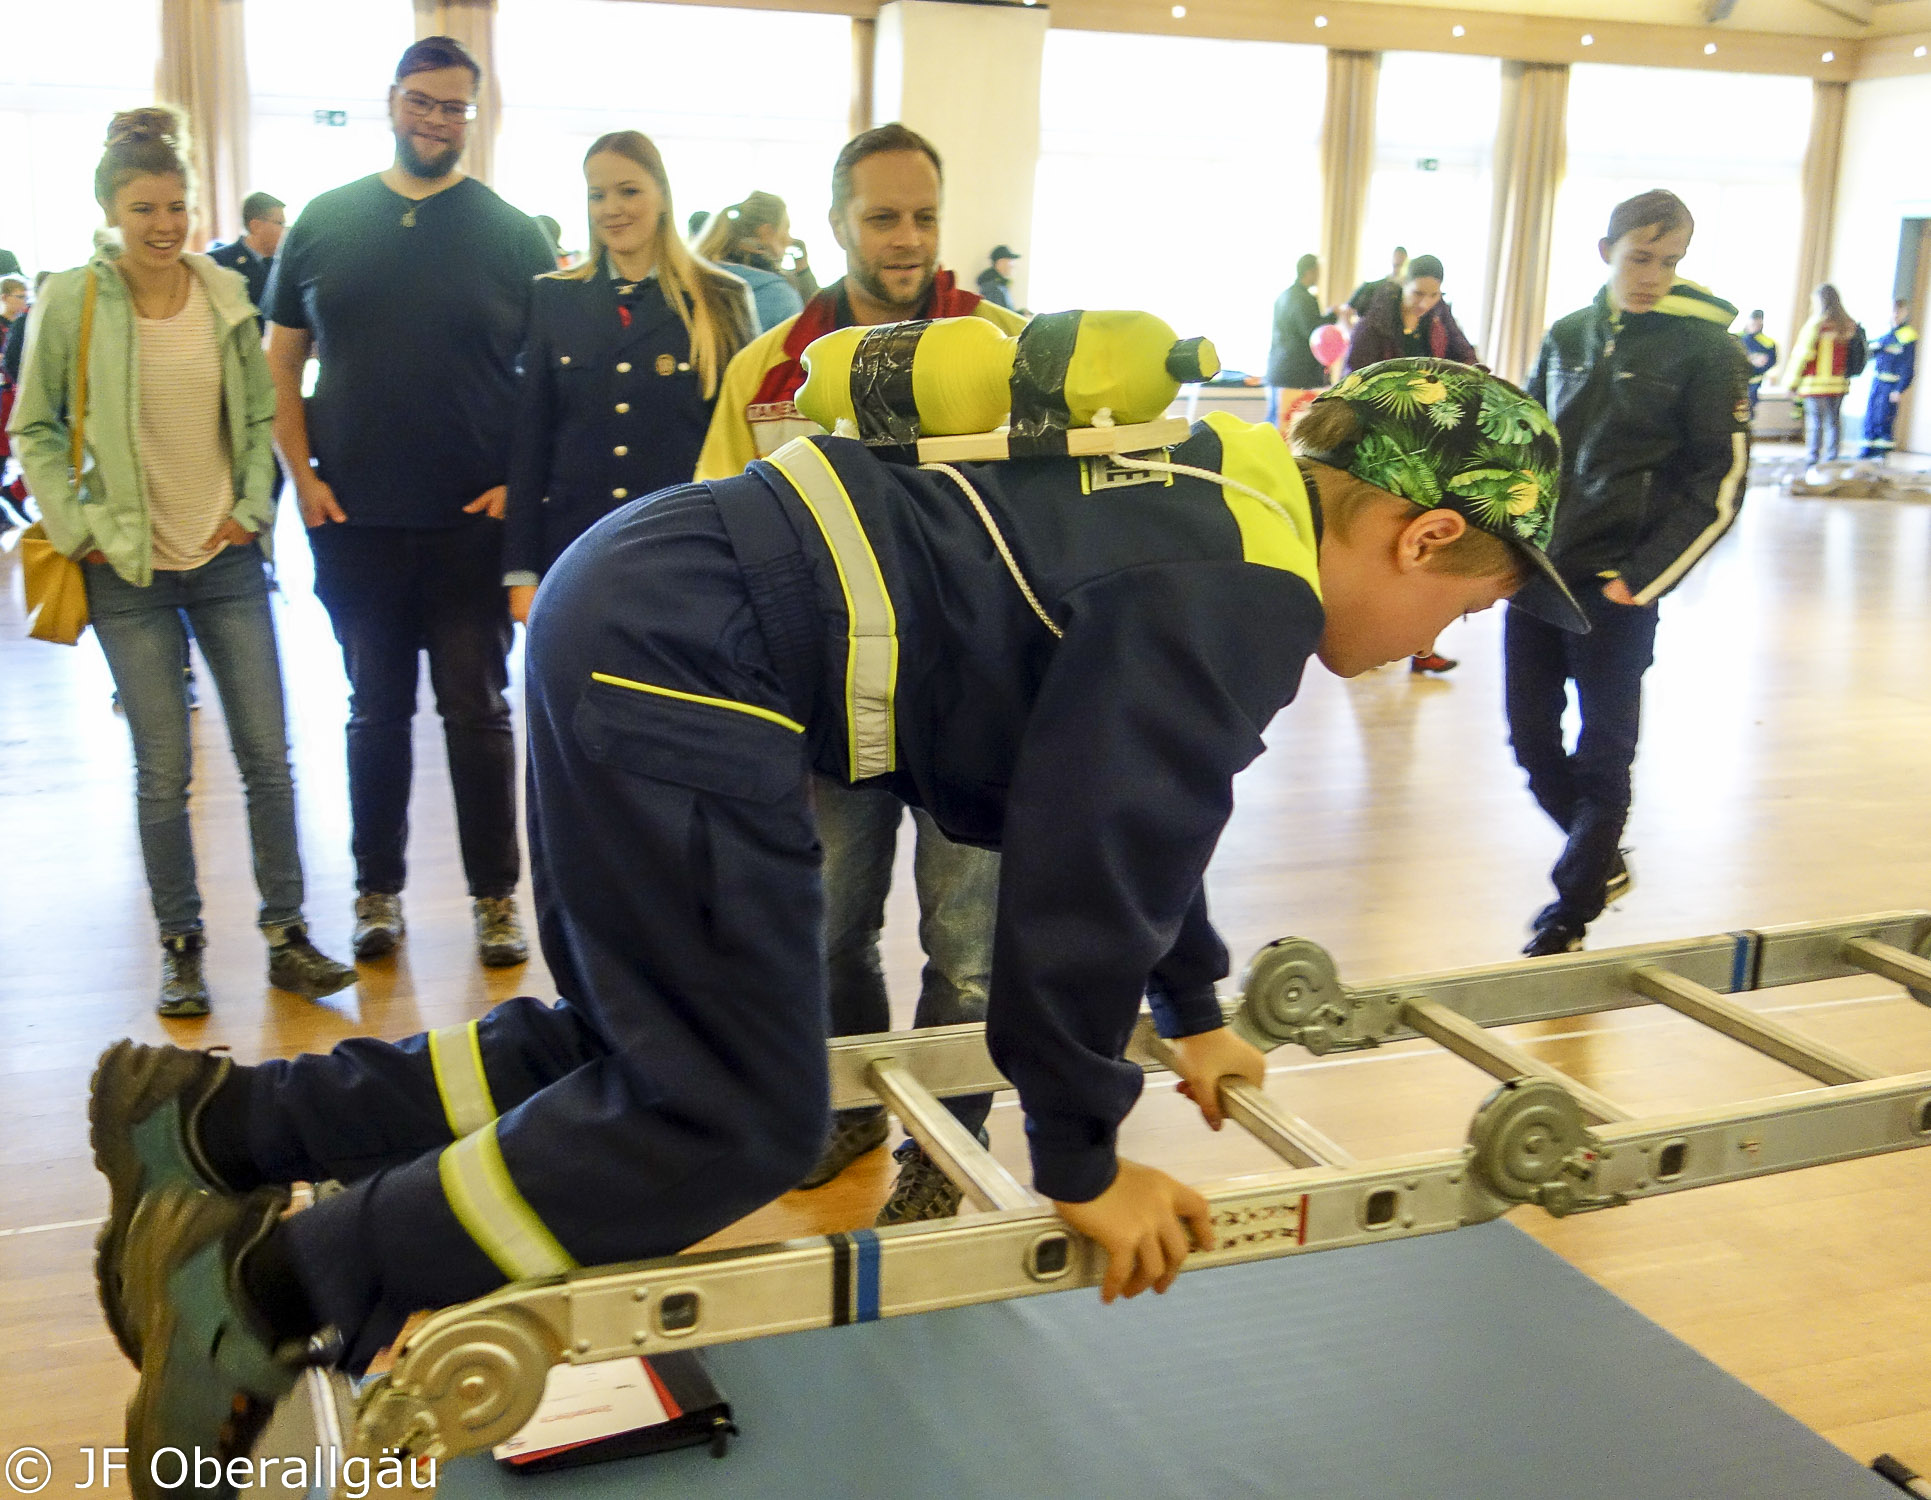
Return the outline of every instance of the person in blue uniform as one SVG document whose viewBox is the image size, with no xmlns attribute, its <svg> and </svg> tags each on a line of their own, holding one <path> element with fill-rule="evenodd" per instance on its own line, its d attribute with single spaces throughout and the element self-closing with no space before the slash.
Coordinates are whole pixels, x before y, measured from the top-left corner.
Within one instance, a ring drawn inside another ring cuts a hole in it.
<svg viewBox="0 0 1931 1500">
<path fill-rule="evenodd" d="M 1737 337 L 1749 367 L 1748 390 L 1749 416 L 1754 420 L 1763 382 L 1778 360 L 1779 346 L 1765 331 L 1765 316 L 1762 309 L 1753 309 L 1749 314 L 1742 332 Z"/>
<path fill-rule="evenodd" d="M 755 313 L 742 280 L 692 255 L 677 234 L 667 173 L 655 144 L 635 130 L 602 135 L 584 157 L 591 248 L 580 267 L 537 278 L 522 357 L 505 515 L 504 575 L 512 618 L 525 623 L 537 585 L 562 551 L 597 520 L 629 501 L 690 480 L 713 413 L 719 381 L 731 358 L 756 332 Z"/>
<path fill-rule="evenodd" d="M 249 195 L 242 204 L 244 232 L 230 243 L 216 247 L 209 252 L 210 259 L 241 274 L 247 283 L 250 300 L 258 310 L 262 308 L 277 252 L 286 227 L 285 204 L 271 194 L 259 191 Z"/>
<path fill-rule="evenodd" d="M 563 1001 L 512 1000 L 478 1020 L 400 1042 L 349 1039 L 330 1054 L 242 1067 L 224 1056 L 119 1042 L 96 1072 L 91 1120 L 113 1201 L 98 1257 L 104 1307 L 143 1376 L 130 1416 L 128 1474 L 146 1500 L 145 1455 L 163 1446 L 243 1453 L 321 1327 L 337 1330 L 348 1367 L 364 1365 L 414 1309 L 467 1300 L 511 1280 L 678 1251 L 792 1186 L 814 1163 L 829 1128 L 825 978 L 812 773 L 883 784 L 929 811 L 950 837 L 1002 847 L 1004 859 L 987 1040 L 1025 1108 L 1035 1186 L 1107 1255 L 1103 1298 L 1166 1289 L 1192 1246 L 1214 1243 L 1206 1199 L 1160 1171 L 1117 1157 L 1114 1137 L 1143 1083 L 1123 1052 L 1144 1000 L 1175 1047 L 1182 1087 L 1217 1128 L 1219 1079 L 1264 1077 L 1263 1055 L 1225 1029 L 1215 991 L 1229 957 L 1208 919 L 1202 878 L 1232 808 L 1232 784 L 1314 657 L 1343 677 L 1407 655 L 1460 614 L 1491 607 L 1534 575 L 1555 620 L 1582 622 L 1543 554 L 1560 463 L 1553 425 L 1521 391 L 1472 367 L 1419 359 L 1364 370 L 1316 402 L 1298 430 L 1299 464 L 1274 427 L 1211 414 L 1182 444 L 1131 464 L 1058 457 L 920 470 L 843 437 L 798 438 L 736 478 L 671 490 L 605 518 L 558 562 L 539 595 L 529 637 L 530 830 L 541 939 Z M 286 1219 L 284 1182 L 327 1178 L 349 1187 Z M 1104 507 L 1086 492 L 1110 474 Z"/>
<path fill-rule="evenodd" d="M 1911 323 L 1909 303 L 1901 299 L 1894 303 L 1893 328 L 1871 347 L 1870 362 L 1873 377 L 1866 408 L 1862 458 L 1883 460 L 1896 448 L 1894 433 L 1899 402 L 1914 380 L 1918 333 Z"/>
</svg>

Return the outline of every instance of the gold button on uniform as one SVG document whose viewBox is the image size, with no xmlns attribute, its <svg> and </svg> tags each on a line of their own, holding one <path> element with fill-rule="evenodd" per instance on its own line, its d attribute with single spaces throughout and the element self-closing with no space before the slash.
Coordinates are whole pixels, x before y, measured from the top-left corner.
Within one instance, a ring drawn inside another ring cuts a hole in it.
<svg viewBox="0 0 1931 1500">
<path fill-rule="evenodd" d="M 613 489 L 612 493 L 614 498 L 621 499 L 626 498 L 628 492 L 626 488 L 620 486 Z"/>
<path fill-rule="evenodd" d="M 629 403 L 625 402 L 616 403 L 615 410 L 618 414 L 623 414 L 628 412 L 630 408 Z"/>
<path fill-rule="evenodd" d="M 614 455 L 620 457 L 627 456 L 628 450 L 627 445 L 618 445 L 613 449 Z"/>
<path fill-rule="evenodd" d="M 678 367 L 677 362 L 671 354 L 665 352 L 658 355 L 655 361 L 655 371 L 660 376 L 670 376 Z"/>
<path fill-rule="evenodd" d="M 619 373 L 630 373 L 632 366 L 628 361 L 617 363 L 616 370 Z"/>
<path fill-rule="evenodd" d="M 571 357 L 567 355 L 562 355 L 560 358 L 560 364 L 567 365 L 571 363 Z"/>
</svg>

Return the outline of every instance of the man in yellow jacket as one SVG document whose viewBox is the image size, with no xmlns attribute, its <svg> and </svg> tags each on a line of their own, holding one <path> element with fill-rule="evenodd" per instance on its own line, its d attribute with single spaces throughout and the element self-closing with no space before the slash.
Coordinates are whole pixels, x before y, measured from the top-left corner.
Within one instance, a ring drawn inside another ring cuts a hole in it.
<svg viewBox="0 0 1931 1500">
<path fill-rule="evenodd" d="M 798 412 L 793 400 L 805 377 L 801 355 L 812 341 L 838 328 L 970 315 L 982 316 L 1010 335 L 1026 320 L 957 286 L 951 272 L 937 268 L 942 185 L 941 160 L 929 141 L 899 123 L 868 130 L 846 144 L 834 165 L 830 224 L 847 258 L 846 275 L 817 295 L 798 315 L 776 326 L 739 352 L 727 369 L 695 476 L 699 481 L 731 478 L 793 439 L 822 431 Z M 883 785 L 843 785 L 820 777 L 816 784 L 816 814 L 824 854 L 825 932 L 832 1031 L 837 1036 L 889 1030 L 889 1002 L 877 949 L 904 805 Z M 936 1026 L 983 1020 L 989 988 L 999 864 L 997 853 L 950 842 L 924 810 L 915 810 L 915 870 L 925 964 L 914 1025 Z M 899 1177 L 880 1224 L 949 1216 L 960 1202 L 958 1190 L 909 1138 L 898 1149 Z M 885 1141 L 890 1127 L 882 1109 L 840 1113 L 822 1158 L 800 1186 L 821 1186 Z M 963 1126 L 982 1135 L 991 1096 L 979 1095 L 946 1101 Z"/>
</svg>

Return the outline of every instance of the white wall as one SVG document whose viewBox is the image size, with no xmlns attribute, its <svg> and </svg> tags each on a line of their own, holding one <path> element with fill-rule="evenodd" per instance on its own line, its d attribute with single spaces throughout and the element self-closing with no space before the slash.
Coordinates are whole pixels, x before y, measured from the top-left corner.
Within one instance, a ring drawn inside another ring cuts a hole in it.
<svg viewBox="0 0 1931 1500">
<path fill-rule="evenodd" d="M 898 120 L 932 140 L 944 162 L 945 189 L 940 262 L 956 272 L 962 285 L 970 291 L 992 248 L 1002 242 L 1026 255 L 1031 246 L 1035 172 L 1039 153 L 1041 61 L 1049 18 L 1046 8 L 976 6 L 921 0 L 892 0 L 881 8 L 877 24 L 874 84 L 874 123 Z M 1026 306 L 1028 259 L 1022 258 L 1015 269 L 1014 304 Z"/>
<path fill-rule="evenodd" d="M 1850 86 L 1829 271 L 1849 310 L 1874 337 L 1888 328 L 1902 219 L 1931 216 L 1931 154 L 1922 149 L 1926 119 L 1931 118 L 1931 78 L 1920 76 L 1870 80 Z M 1931 400 L 1913 400 L 1903 444 L 1917 451 L 1931 451 Z M 1917 308 L 1918 327 L 1925 327 L 1928 309 Z"/>
</svg>

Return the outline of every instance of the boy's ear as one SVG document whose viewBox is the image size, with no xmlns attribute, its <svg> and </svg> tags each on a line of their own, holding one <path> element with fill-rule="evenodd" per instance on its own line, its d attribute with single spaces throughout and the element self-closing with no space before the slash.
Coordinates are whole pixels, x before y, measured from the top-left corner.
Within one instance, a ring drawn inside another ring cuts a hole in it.
<svg viewBox="0 0 1931 1500">
<path fill-rule="evenodd" d="M 1468 521 L 1458 512 L 1444 507 L 1419 513 L 1403 527 L 1397 539 L 1397 564 L 1404 572 L 1427 564 L 1440 552 L 1463 536 L 1468 528 Z"/>
</svg>

